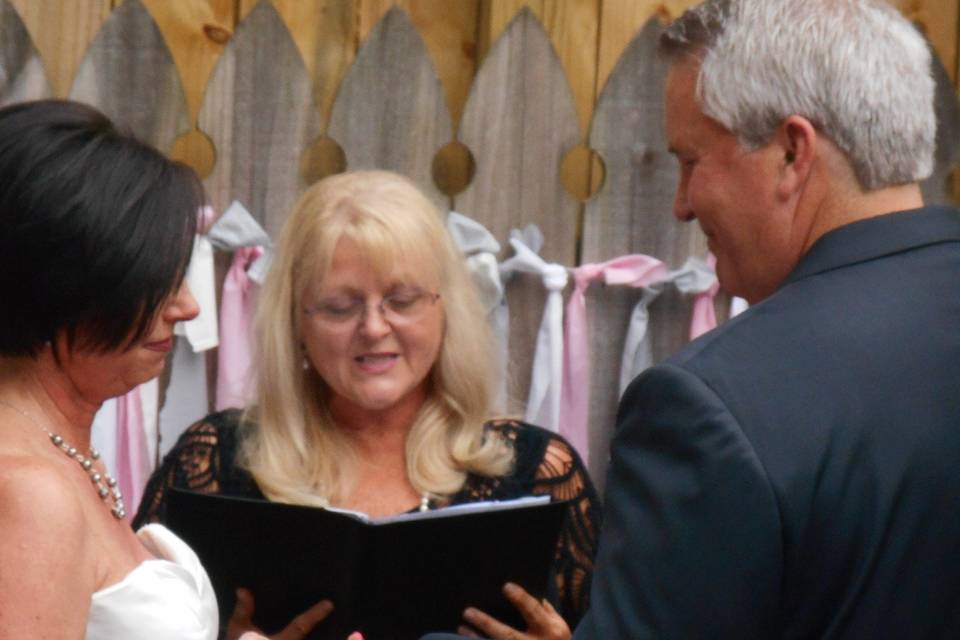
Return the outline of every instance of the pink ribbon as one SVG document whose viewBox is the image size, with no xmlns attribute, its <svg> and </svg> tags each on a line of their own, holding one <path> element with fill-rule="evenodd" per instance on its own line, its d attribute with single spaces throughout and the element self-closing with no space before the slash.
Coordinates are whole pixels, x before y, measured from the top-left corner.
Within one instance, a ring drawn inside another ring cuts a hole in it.
<svg viewBox="0 0 960 640">
<path fill-rule="evenodd" d="M 251 397 L 255 372 L 252 359 L 252 326 L 256 284 L 247 274 L 247 269 L 265 252 L 262 246 L 236 248 L 232 264 L 224 282 L 220 310 L 220 343 L 219 347 L 216 401 L 215 406 L 218 411 L 231 407 L 243 408 Z"/>
<path fill-rule="evenodd" d="M 590 392 L 590 370 L 586 304 L 586 290 L 592 282 L 602 278 L 606 284 L 631 286 L 636 288 L 650 286 L 663 280 L 667 275 L 667 268 L 660 260 L 644 255 L 635 254 L 621 257 L 600 264 L 585 264 L 573 270 L 574 288 L 567 306 L 565 336 L 563 378 L 562 384 L 560 433 L 575 447 L 585 461 L 588 457 L 589 451 L 588 436 L 588 419 Z"/>
<path fill-rule="evenodd" d="M 693 305 L 690 332 L 690 339 L 693 340 L 716 327 L 718 323 L 715 311 L 714 301 L 719 289 L 719 281 L 714 281 L 713 285 L 706 291 L 696 295 Z M 716 265 L 716 257 L 710 252 L 705 260 L 710 268 L 715 269 Z"/>
<path fill-rule="evenodd" d="M 144 418 L 139 385 L 117 399 L 117 446 L 116 457 L 118 486 L 124 498 L 128 520 L 133 518 L 142 496 L 142 491 L 150 471 L 144 428 Z"/>
</svg>

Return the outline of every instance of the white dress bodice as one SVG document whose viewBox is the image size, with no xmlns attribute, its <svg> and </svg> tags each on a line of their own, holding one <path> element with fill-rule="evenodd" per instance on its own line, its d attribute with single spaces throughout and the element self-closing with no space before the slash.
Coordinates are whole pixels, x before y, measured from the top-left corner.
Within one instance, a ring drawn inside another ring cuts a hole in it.
<svg viewBox="0 0 960 640">
<path fill-rule="evenodd" d="M 160 524 L 149 524 L 140 529 L 136 535 L 155 558 L 144 561 L 118 582 L 93 594 L 85 635 L 85 640 L 115 640 L 129 638 L 141 640 L 215 640 L 218 632 L 218 611 L 216 599 L 209 579 L 198 558 L 189 546 Z"/>
</svg>

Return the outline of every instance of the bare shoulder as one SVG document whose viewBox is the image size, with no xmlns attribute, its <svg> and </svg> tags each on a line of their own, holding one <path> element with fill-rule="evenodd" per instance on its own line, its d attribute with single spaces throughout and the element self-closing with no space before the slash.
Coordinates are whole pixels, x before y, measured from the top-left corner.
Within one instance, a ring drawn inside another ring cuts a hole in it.
<svg viewBox="0 0 960 640">
<path fill-rule="evenodd" d="M 0 639 L 27 637 L 81 637 L 85 621 L 74 613 L 88 609 L 95 582 L 88 529 L 83 508 L 76 496 L 74 487 L 55 464 L 40 458 L 16 455 L 0 455 L 0 557 L 0 603 Z"/>
<path fill-rule="evenodd" d="M 76 497 L 72 483 L 65 477 L 62 469 L 46 459 L 22 455 L 0 455 L 0 527 L 4 532 L 4 536 L 0 537 L 0 548 L 5 548 L 22 533 L 28 540 L 39 542 L 48 536 L 60 539 L 63 546 L 70 547 L 83 539 L 84 513 L 81 505 Z"/>
</svg>

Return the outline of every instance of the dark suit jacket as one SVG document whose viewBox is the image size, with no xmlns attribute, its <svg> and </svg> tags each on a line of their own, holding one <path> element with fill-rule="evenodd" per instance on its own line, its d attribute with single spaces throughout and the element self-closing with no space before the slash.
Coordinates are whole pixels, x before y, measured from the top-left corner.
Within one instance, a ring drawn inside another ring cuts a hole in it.
<svg viewBox="0 0 960 640">
<path fill-rule="evenodd" d="M 605 516 L 589 611 L 575 633 L 576 640 L 667 638 L 960 638 L 960 214 L 949 208 L 925 208 L 852 223 L 820 238 L 776 294 L 693 343 L 668 361 L 645 372 L 632 383 L 621 402 L 606 491 Z"/>
</svg>

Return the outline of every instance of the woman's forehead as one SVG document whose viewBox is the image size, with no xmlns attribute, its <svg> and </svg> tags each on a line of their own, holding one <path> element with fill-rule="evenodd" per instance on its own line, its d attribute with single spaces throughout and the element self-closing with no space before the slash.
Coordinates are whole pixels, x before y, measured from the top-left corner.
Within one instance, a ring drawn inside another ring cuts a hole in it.
<svg viewBox="0 0 960 640">
<path fill-rule="evenodd" d="M 435 285 L 438 279 L 436 264 L 424 248 L 407 248 L 395 246 L 366 247 L 347 237 L 339 239 L 326 269 L 321 269 L 314 282 L 322 287 L 335 286 L 371 286 L 386 287 L 398 285 Z"/>
</svg>

